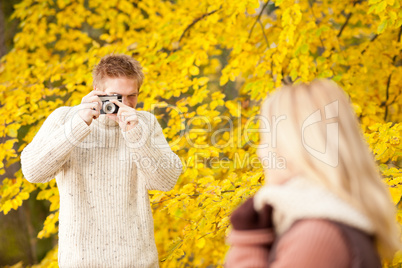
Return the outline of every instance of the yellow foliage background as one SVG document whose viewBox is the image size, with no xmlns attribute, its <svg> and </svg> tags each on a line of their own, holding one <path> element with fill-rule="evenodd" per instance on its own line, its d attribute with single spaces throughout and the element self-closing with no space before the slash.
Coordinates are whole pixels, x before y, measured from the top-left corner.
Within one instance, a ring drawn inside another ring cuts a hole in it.
<svg viewBox="0 0 402 268">
<path fill-rule="evenodd" d="M 401 51 L 402 15 L 401 0 L 338 1 L 292 0 L 259 1 L 253 0 L 178 0 L 174 1 L 140 0 L 24 0 L 16 6 L 13 16 L 21 21 L 19 33 L 15 36 L 13 49 L 0 61 L 0 175 L 12 164 L 18 162 L 20 152 L 32 139 L 47 116 L 57 107 L 77 105 L 91 89 L 92 79 L 91 74 L 92 68 L 102 56 L 111 53 L 124 53 L 132 56 L 143 64 L 146 77 L 140 96 L 144 111 L 154 109 L 173 150 L 181 157 L 185 170 L 174 189 L 169 192 L 150 192 L 155 224 L 155 236 L 162 267 L 222 267 L 227 249 L 224 239 L 228 231 L 230 214 L 237 206 L 261 187 L 265 178 L 256 157 L 254 144 L 258 144 L 257 119 L 260 101 L 270 92 L 285 82 L 311 81 L 315 78 L 329 78 L 341 85 L 349 97 L 361 122 L 361 126 L 398 209 L 398 221 L 402 223 L 402 139 L 401 109 L 402 62 Z M 0 211 L 6 214 L 12 209 L 17 210 L 36 188 L 41 190 L 37 198 L 51 202 L 50 213 L 37 237 L 42 238 L 57 235 L 59 196 L 55 180 L 45 184 L 30 185 L 19 170 L 13 177 L 5 179 L 0 187 Z M 35 267 L 57 267 L 57 251 L 56 247 Z M 388 267 L 399 267 L 402 263 L 402 254 L 398 253 Z"/>
</svg>

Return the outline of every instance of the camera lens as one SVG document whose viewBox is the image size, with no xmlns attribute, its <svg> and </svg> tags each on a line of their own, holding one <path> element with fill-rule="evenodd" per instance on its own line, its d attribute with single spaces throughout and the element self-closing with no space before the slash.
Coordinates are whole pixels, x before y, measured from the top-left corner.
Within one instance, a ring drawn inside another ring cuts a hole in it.
<svg viewBox="0 0 402 268">
<path fill-rule="evenodd" d="M 116 105 L 114 103 L 110 102 L 106 102 L 103 106 L 103 109 L 106 114 L 110 114 L 114 113 L 116 109 Z"/>
</svg>

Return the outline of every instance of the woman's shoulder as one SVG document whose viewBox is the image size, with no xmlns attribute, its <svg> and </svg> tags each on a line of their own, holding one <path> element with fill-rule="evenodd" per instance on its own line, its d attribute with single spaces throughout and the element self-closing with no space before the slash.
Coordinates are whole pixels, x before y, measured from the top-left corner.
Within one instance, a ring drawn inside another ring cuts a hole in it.
<svg viewBox="0 0 402 268">
<path fill-rule="evenodd" d="M 343 236 L 339 227 L 331 221 L 323 219 L 307 219 L 296 221 L 286 232 L 279 237 L 277 243 L 275 251 L 275 259 L 289 263 L 289 265 L 295 264 L 295 266 L 302 264 L 303 267 L 350 267 L 350 260 L 351 258 L 347 242 Z"/>
<path fill-rule="evenodd" d="M 276 258 L 283 260 L 287 260 L 296 264 L 303 263 L 305 267 L 381 267 L 381 263 L 375 248 L 374 242 L 370 236 L 360 230 L 338 222 L 324 219 L 304 219 L 296 221 L 278 240 L 275 251 Z"/>
<path fill-rule="evenodd" d="M 290 229 L 281 236 L 281 240 L 285 241 L 287 240 L 302 239 L 306 240 L 306 245 L 316 246 L 322 243 L 328 244 L 328 241 L 332 241 L 337 242 L 330 246 L 332 247 L 347 248 L 346 242 L 338 225 L 332 221 L 324 219 L 305 219 L 294 222 Z"/>
</svg>

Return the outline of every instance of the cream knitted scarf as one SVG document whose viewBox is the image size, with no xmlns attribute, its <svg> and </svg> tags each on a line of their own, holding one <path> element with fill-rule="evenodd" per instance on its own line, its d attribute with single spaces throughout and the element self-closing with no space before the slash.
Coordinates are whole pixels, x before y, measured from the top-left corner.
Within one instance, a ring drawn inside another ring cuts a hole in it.
<svg viewBox="0 0 402 268">
<path fill-rule="evenodd" d="M 271 204 L 274 208 L 273 217 L 276 233 L 280 235 L 290 228 L 295 221 L 308 218 L 325 219 L 336 221 L 357 228 L 370 234 L 373 234 L 373 226 L 369 219 L 362 213 L 357 210 L 323 187 L 315 184 L 302 177 L 295 177 L 285 183 L 280 185 L 267 185 L 261 188 L 254 198 L 254 206 L 257 211 L 261 210 L 265 204 Z"/>
</svg>

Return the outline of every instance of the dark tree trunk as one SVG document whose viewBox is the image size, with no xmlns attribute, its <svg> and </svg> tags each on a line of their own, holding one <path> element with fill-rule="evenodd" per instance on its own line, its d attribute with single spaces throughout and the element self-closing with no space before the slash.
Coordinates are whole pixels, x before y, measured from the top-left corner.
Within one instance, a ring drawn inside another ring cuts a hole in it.
<svg viewBox="0 0 402 268">
<path fill-rule="evenodd" d="M 0 58 L 4 56 L 7 52 L 6 46 L 5 29 L 5 14 L 3 4 L 3 0 L 0 0 Z"/>
</svg>

